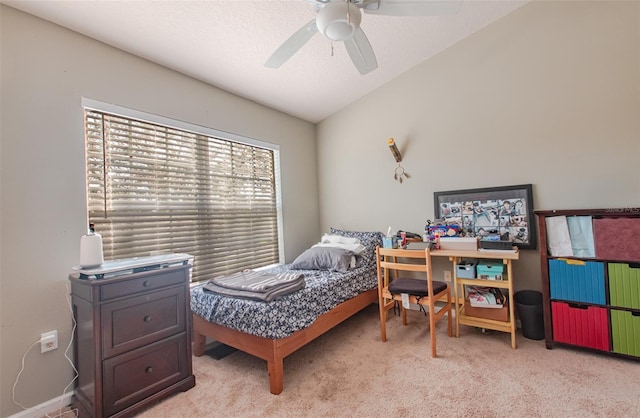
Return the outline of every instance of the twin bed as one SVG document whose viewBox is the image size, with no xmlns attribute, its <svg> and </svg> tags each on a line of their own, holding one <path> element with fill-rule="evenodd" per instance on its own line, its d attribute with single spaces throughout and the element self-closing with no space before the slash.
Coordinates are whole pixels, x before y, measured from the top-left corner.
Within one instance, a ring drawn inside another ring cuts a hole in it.
<svg viewBox="0 0 640 418">
<path fill-rule="evenodd" d="M 331 229 L 331 234 L 356 239 L 366 248 L 357 258 L 357 266 L 342 272 L 315 269 L 295 271 L 304 274 L 305 288 L 270 302 L 266 302 L 225 296 L 205 290 L 202 285 L 193 288 L 191 294 L 191 307 L 193 314 L 194 344 L 194 356 L 200 356 L 204 354 L 207 337 L 267 361 L 270 391 L 274 394 L 281 393 L 284 385 L 283 370 L 283 360 L 287 356 L 377 300 L 377 280 L 375 256 L 375 247 L 382 244 L 382 235 L 377 232 L 358 232 Z M 269 271 L 275 273 L 294 271 L 294 267 L 300 267 L 295 264 L 279 266 Z"/>
</svg>

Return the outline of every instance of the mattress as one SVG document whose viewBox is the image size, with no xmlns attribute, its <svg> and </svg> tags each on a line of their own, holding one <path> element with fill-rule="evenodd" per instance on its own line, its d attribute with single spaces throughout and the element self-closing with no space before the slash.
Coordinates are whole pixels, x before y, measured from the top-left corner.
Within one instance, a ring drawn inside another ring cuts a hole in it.
<svg viewBox="0 0 640 418">
<path fill-rule="evenodd" d="M 289 265 L 283 265 L 267 270 L 273 273 L 293 271 L 305 274 L 305 288 L 274 301 L 266 302 L 235 298 L 225 296 L 209 292 L 203 289 L 204 283 L 191 289 L 191 311 L 209 321 L 249 334 L 270 339 L 278 339 L 287 337 L 297 331 L 308 327 L 320 316 L 328 312 L 341 303 L 377 286 L 377 275 L 375 265 L 355 268 L 342 273 L 319 270 L 292 270 Z"/>
</svg>

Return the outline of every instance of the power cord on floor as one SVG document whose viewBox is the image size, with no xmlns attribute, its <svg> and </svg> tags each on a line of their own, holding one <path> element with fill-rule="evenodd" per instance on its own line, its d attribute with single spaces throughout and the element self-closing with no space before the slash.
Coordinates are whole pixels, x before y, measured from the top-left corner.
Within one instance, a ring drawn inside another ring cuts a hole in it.
<svg viewBox="0 0 640 418">
<path fill-rule="evenodd" d="M 71 408 L 63 411 L 67 405 L 63 405 L 64 400 L 64 396 L 77 379 L 79 374 L 72 360 L 69 356 L 69 352 L 71 348 L 77 325 L 73 312 L 71 299 L 70 297 L 71 291 L 69 282 L 67 282 L 67 293 L 66 297 L 67 301 L 67 305 L 70 311 L 73 325 L 72 324 L 71 336 L 65 350 L 64 355 L 74 371 L 74 375 L 71 381 L 64 388 L 61 396 L 60 405 L 54 416 L 47 413 L 44 415 L 48 418 L 66 417 L 68 413 L 73 413 L 73 417 L 77 418 L 79 413 L 78 408 Z M 16 400 L 16 395 L 15 391 L 21 375 L 24 370 L 26 356 L 35 345 L 41 342 L 40 338 L 31 344 L 24 353 L 22 357 L 20 370 L 17 375 L 12 388 L 12 402 L 25 410 L 30 409 Z"/>
<path fill-rule="evenodd" d="M 67 414 L 67 412 L 72 412 L 74 417 L 77 418 L 79 413 L 78 409 L 74 408 L 64 411 L 62 411 L 65 406 L 63 404 L 64 396 L 78 378 L 79 373 L 72 360 L 69 356 L 69 352 L 72 346 L 73 339 L 75 335 L 77 324 L 73 311 L 71 297 L 71 291 L 70 282 L 67 280 L 67 291 L 66 295 L 67 303 L 72 321 L 72 327 L 69 341 L 65 350 L 64 355 L 74 372 L 74 376 L 67 386 L 63 390 L 61 397 L 60 406 L 57 415 L 51 416 L 46 413 L 46 418 L 57 418 Z"/>
<path fill-rule="evenodd" d="M 24 369 L 26 356 L 31 349 L 37 344 L 40 343 L 41 339 L 34 341 L 24 353 L 22 357 L 21 366 L 21 368 L 17 375 L 12 388 L 12 399 L 13 403 L 19 406 L 25 410 L 29 409 L 28 408 L 16 400 L 15 394 L 15 390 L 18 383 L 20 377 Z"/>
</svg>

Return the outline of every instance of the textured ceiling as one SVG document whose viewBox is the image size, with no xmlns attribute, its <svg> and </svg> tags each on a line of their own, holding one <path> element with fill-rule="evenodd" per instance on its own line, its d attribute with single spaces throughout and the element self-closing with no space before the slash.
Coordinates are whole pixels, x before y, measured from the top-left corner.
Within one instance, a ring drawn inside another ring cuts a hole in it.
<svg viewBox="0 0 640 418">
<path fill-rule="evenodd" d="M 315 123 L 323 119 L 430 57 L 523 5 L 527 1 L 509 1 L 466 0 L 457 14 L 448 16 L 402 17 L 363 14 L 361 27 L 366 34 L 377 57 L 378 69 L 362 76 L 352 64 L 342 43 L 334 43 L 332 52 L 331 42 L 318 33 L 291 58 L 278 69 L 265 68 L 264 64 L 271 54 L 292 34 L 317 16 L 311 0 L 220 0 L 198 1 L 136 0 L 62 0 L 0 0 L 5 4 L 50 21 L 256 102 Z"/>
</svg>

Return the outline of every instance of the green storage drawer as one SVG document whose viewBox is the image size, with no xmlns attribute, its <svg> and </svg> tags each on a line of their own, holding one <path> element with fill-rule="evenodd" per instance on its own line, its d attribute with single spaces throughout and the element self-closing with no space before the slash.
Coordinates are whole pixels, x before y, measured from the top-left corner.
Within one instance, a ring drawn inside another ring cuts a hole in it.
<svg viewBox="0 0 640 418">
<path fill-rule="evenodd" d="M 640 264 L 613 263 L 609 263 L 608 266 L 610 299 L 610 304 L 615 307 L 622 307 L 636 309 L 640 309 Z"/>
<path fill-rule="evenodd" d="M 613 347 L 613 352 L 640 357 L 640 312 L 624 311 L 613 309 L 611 311 L 611 327 Z"/>
</svg>

